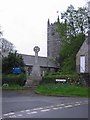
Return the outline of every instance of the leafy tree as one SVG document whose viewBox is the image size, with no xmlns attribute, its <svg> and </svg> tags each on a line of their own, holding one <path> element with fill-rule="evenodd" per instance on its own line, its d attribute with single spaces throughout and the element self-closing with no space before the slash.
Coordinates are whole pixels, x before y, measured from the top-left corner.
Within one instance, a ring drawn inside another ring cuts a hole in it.
<svg viewBox="0 0 90 120">
<path fill-rule="evenodd" d="M 17 54 L 17 52 L 13 53 L 9 53 L 9 55 L 8 56 L 3 58 L 2 61 L 2 72 L 5 73 L 10 73 L 12 68 L 15 67 L 19 67 L 24 68 L 25 63 L 24 65 L 24 63 L 21 55 Z"/>
<path fill-rule="evenodd" d="M 80 47 L 85 39 L 84 35 L 82 34 L 80 34 L 76 37 L 72 37 L 72 39 L 70 43 L 66 44 L 64 44 L 62 48 L 60 53 L 61 63 L 62 71 L 65 72 L 63 71 L 67 72 L 65 71 L 69 72 L 73 72 L 71 71 L 75 72 L 76 68 L 75 69 L 76 65 L 76 55 L 78 51 L 80 48 Z"/>
<path fill-rule="evenodd" d="M 87 32 L 88 28 L 88 13 L 86 8 L 78 8 L 78 10 L 75 10 L 75 9 L 71 4 L 70 7 L 68 7 L 66 12 L 62 13 L 61 14 L 62 22 L 58 24 L 58 29 L 57 29 L 60 34 L 61 39 L 61 43 L 60 58 L 59 60 L 61 65 L 60 70 L 64 72 L 74 72 L 75 70 L 76 62 L 75 64 L 76 60 L 76 55 L 78 51 L 80 48 L 80 47 L 85 39 L 85 33 Z"/>
<path fill-rule="evenodd" d="M 88 12 L 86 8 L 85 7 L 81 8 L 81 7 L 76 10 L 75 10 L 74 6 L 70 5 L 67 9 L 67 11 L 63 13 L 61 13 L 61 20 L 62 18 L 65 24 L 66 22 L 67 26 L 67 37 L 70 37 L 71 35 L 75 36 L 80 33 L 86 34 L 85 33 L 87 32 L 88 26 Z"/>
</svg>

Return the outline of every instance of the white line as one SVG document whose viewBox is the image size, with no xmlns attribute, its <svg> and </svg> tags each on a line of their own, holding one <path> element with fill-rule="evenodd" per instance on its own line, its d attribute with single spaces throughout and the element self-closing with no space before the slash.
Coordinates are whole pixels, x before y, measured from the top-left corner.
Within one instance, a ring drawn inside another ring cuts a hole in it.
<svg viewBox="0 0 90 120">
<path fill-rule="evenodd" d="M 6 116 L 16 114 L 14 113 L 6 113 L 8 114 L 3 114 L 3 116 Z"/>
<path fill-rule="evenodd" d="M 8 113 L 8 115 L 12 115 L 16 113 L 11 112 L 13 113 Z"/>
<path fill-rule="evenodd" d="M 74 107 L 72 105 L 69 105 L 65 106 L 65 108 L 72 107 Z"/>
<path fill-rule="evenodd" d="M 79 104 L 75 104 L 75 106 L 81 105 Z"/>
<path fill-rule="evenodd" d="M 53 110 L 56 110 L 60 108 L 58 108 L 53 108 Z"/>
<path fill-rule="evenodd" d="M 81 102 L 76 102 L 77 104 Z"/>
<path fill-rule="evenodd" d="M 10 114 L 3 114 L 3 116 L 8 116 Z"/>
<path fill-rule="evenodd" d="M 32 112 L 25 113 L 28 114 L 34 114 L 38 112 L 36 111 Z"/>
<path fill-rule="evenodd" d="M 26 110 L 24 111 L 29 112 L 31 110 Z"/>
<path fill-rule="evenodd" d="M 32 110 L 40 110 L 44 108 L 42 108 L 35 108 Z"/>
<path fill-rule="evenodd" d="M 51 108 L 55 106 L 52 105 L 51 106 L 47 106 L 44 108 Z"/>
<path fill-rule="evenodd" d="M 41 110 L 41 112 L 46 112 L 51 110 L 49 109 L 43 109 L 45 110 Z"/>
<path fill-rule="evenodd" d="M 32 112 L 30 113 L 33 114 L 37 113 L 37 111 L 36 111 Z"/>
<path fill-rule="evenodd" d="M 62 109 L 64 107 L 59 107 L 57 108 Z"/>
<path fill-rule="evenodd" d="M 66 104 L 60 104 L 60 106 L 64 106 Z"/>
</svg>

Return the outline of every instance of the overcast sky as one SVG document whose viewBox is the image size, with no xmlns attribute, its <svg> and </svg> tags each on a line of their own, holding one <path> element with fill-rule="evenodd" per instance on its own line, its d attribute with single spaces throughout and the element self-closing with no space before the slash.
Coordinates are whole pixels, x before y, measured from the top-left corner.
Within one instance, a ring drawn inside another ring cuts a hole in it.
<svg viewBox="0 0 90 120">
<path fill-rule="evenodd" d="M 60 15 L 61 12 L 66 11 L 67 7 L 71 4 L 76 8 L 85 6 L 86 2 L 86 0 L 0 0 L 0 24 L 1 28 L 3 31 L 3 37 L 14 44 L 19 53 L 34 55 L 33 48 L 35 46 L 39 46 L 40 48 L 39 56 L 47 56 L 47 23 L 48 17 L 52 23 L 56 21 L 57 19 L 58 14 Z M 59 11 L 59 13 L 56 12 Z"/>
</svg>

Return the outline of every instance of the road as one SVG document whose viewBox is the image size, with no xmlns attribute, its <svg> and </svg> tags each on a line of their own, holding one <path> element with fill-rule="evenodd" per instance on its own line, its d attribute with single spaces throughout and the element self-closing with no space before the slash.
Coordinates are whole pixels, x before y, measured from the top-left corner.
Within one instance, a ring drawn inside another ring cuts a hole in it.
<svg viewBox="0 0 90 120">
<path fill-rule="evenodd" d="M 5 91 L 7 92 L 3 92 L 2 103 L 2 108 L 3 118 L 88 118 L 88 98 L 72 97 L 62 97 L 48 96 L 44 96 L 31 93 L 31 94 L 24 93 L 20 92 L 11 92 Z"/>
</svg>

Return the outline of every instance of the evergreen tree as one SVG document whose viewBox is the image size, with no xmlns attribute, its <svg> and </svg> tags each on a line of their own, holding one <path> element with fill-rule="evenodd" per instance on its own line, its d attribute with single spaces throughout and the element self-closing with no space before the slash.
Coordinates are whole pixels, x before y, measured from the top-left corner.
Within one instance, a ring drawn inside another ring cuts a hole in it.
<svg viewBox="0 0 90 120">
<path fill-rule="evenodd" d="M 24 68 L 25 64 L 24 65 L 23 59 L 21 55 L 17 54 L 16 50 L 15 53 L 9 53 L 9 55 L 8 56 L 3 58 L 2 61 L 2 73 L 8 73 L 6 74 L 11 73 L 11 69 L 17 67 L 19 67 Z"/>
</svg>

